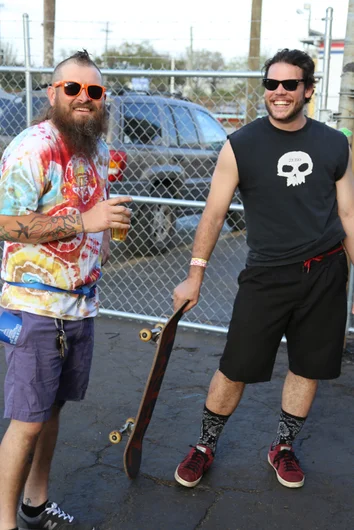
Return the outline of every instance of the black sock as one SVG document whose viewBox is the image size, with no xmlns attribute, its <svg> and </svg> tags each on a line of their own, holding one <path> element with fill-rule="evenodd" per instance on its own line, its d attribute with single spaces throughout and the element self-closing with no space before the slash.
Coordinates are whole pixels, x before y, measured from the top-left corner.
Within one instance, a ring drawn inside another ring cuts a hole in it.
<svg viewBox="0 0 354 530">
<path fill-rule="evenodd" d="M 215 453 L 218 440 L 221 433 L 230 415 L 226 416 L 214 413 L 204 406 L 201 428 L 200 436 L 198 444 L 204 445 L 208 447 Z"/>
<path fill-rule="evenodd" d="M 37 507 L 35 507 L 22 503 L 21 508 L 23 512 L 27 517 L 34 518 L 40 515 L 45 509 L 48 500 L 44 502 L 44 503 Z"/>
<path fill-rule="evenodd" d="M 292 445 L 293 442 L 305 423 L 306 417 L 298 417 L 290 414 L 281 409 L 277 433 L 275 438 L 272 444 L 272 449 L 279 444 L 283 444 Z"/>
</svg>

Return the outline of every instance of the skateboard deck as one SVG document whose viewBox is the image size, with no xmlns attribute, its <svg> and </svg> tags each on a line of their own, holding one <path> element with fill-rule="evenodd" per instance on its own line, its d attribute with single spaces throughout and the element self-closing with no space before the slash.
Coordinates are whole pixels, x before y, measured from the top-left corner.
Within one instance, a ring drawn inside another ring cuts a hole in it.
<svg viewBox="0 0 354 530">
<path fill-rule="evenodd" d="M 139 471 L 141 462 L 142 454 L 143 439 L 151 419 L 165 373 L 171 354 L 179 321 L 188 302 L 186 300 L 182 305 L 169 319 L 165 325 L 161 325 L 155 330 L 143 330 L 140 333 L 140 338 L 145 341 L 154 339 L 153 334 L 154 331 L 158 337 L 158 342 L 151 369 L 134 423 L 127 429 L 131 432 L 126 446 L 123 459 L 125 471 L 128 477 L 132 479 L 136 477 Z"/>
</svg>

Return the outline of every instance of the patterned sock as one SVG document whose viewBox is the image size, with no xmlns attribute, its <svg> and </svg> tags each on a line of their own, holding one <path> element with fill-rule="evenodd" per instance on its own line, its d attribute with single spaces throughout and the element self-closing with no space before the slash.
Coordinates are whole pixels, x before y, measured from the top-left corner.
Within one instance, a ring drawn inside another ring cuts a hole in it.
<svg viewBox="0 0 354 530">
<path fill-rule="evenodd" d="M 298 417 L 290 414 L 281 409 L 277 433 L 271 447 L 272 449 L 279 444 L 283 444 L 292 445 L 293 442 L 305 423 L 306 417 Z"/>
<path fill-rule="evenodd" d="M 199 444 L 204 445 L 210 448 L 215 455 L 216 447 L 217 443 L 220 435 L 226 423 L 230 416 L 226 416 L 217 414 L 212 412 L 204 405 L 203 415 L 201 425 L 200 437 L 198 443 Z"/>
</svg>

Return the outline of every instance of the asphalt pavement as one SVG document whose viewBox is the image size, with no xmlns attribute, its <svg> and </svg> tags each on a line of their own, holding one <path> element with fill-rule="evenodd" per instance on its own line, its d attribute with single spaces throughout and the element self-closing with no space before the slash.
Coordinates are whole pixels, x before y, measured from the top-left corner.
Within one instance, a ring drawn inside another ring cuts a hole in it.
<svg viewBox="0 0 354 530">
<path fill-rule="evenodd" d="M 282 384 L 287 368 L 286 346 L 280 346 L 272 382 L 248 386 L 240 406 L 228 423 L 220 440 L 214 464 L 196 488 L 188 489 L 177 484 L 173 477 L 176 466 L 189 450 L 189 444 L 195 444 L 198 437 L 200 418 L 209 382 L 217 366 L 226 337 L 179 329 L 170 361 L 154 415 L 146 434 L 140 475 L 133 481 L 125 476 L 122 461 L 125 439 L 119 445 L 111 445 L 108 438 L 110 431 L 120 427 L 127 418 L 136 414 L 155 350 L 154 345 L 141 342 L 137 335 L 143 323 L 101 316 L 96 319 L 95 355 L 90 386 L 84 402 L 66 404 L 62 414 L 62 424 L 52 471 L 50 498 L 81 519 L 97 524 L 100 530 L 269 530 L 277 529 L 298 530 L 354 530 L 354 449 L 353 444 L 354 422 L 354 357 L 351 352 L 345 356 L 342 375 L 338 380 L 321 382 L 311 414 L 297 440 L 295 447 L 306 475 L 305 486 L 294 491 L 279 484 L 272 469 L 267 462 L 267 450 L 277 428 Z M 0 380 L 2 385 L 5 373 L 4 355 L 0 356 Z M 0 420 L 0 436 L 6 430 L 7 420 Z M 3 410 L 3 399 L 1 395 L 0 406 Z"/>
</svg>

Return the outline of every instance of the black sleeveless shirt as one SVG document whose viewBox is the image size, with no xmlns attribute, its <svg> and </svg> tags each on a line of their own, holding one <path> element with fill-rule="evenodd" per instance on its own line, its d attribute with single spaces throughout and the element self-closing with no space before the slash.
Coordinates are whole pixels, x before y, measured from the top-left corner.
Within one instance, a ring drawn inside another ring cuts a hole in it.
<svg viewBox="0 0 354 530">
<path fill-rule="evenodd" d="M 337 212 L 336 183 L 344 174 L 347 168 L 349 152 L 348 141 L 344 134 L 308 117 L 305 127 L 297 131 L 289 132 L 276 128 L 270 123 L 269 118 L 265 117 L 256 120 L 228 136 L 231 145 L 236 158 L 239 175 L 239 188 L 244 205 L 249 251 L 246 264 L 255 265 L 272 266 L 295 263 L 308 259 L 328 250 L 346 236 Z"/>
</svg>

